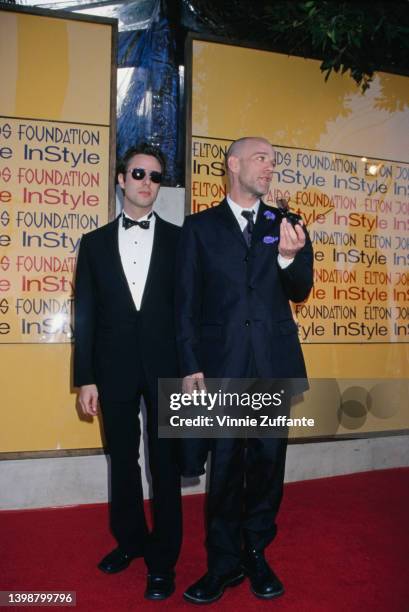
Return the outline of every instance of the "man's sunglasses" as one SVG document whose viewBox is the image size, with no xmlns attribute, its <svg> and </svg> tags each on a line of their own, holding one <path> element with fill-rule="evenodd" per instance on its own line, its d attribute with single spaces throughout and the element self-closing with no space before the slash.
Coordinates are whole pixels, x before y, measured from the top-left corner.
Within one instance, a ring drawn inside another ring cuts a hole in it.
<svg viewBox="0 0 409 612">
<path fill-rule="evenodd" d="M 147 174 L 146 170 L 142 168 L 132 168 L 134 169 L 127 171 L 131 173 L 132 178 L 139 181 L 139 180 L 143 180 Z M 154 183 L 159 184 L 161 183 L 163 179 L 163 175 L 161 172 L 157 171 L 151 171 L 149 174 L 150 180 Z"/>
</svg>

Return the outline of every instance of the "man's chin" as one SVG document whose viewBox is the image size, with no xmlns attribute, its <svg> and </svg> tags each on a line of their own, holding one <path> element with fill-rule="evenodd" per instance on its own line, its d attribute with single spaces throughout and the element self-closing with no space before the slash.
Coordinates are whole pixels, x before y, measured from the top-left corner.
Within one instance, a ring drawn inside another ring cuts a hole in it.
<svg viewBox="0 0 409 612">
<path fill-rule="evenodd" d="M 134 206 L 140 210 L 143 209 L 150 209 L 153 205 L 153 201 L 149 200 L 150 201 L 145 201 L 139 202 Z"/>
<path fill-rule="evenodd" d="M 270 182 L 266 183 L 258 183 L 255 187 L 255 188 L 254 192 L 257 197 L 261 197 L 267 194 L 268 194 L 270 187 Z"/>
</svg>

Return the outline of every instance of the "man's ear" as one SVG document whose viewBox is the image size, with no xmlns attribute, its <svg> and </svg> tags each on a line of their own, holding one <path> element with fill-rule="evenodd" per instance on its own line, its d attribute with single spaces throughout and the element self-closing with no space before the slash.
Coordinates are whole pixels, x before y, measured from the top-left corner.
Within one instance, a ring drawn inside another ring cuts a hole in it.
<svg viewBox="0 0 409 612">
<path fill-rule="evenodd" d="M 239 168 L 239 158 L 233 155 L 229 157 L 228 162 L 228 168 L 231 172 L 236 173 L 238 172 Z"/>
<path fill-rule="evenodd" d="M 125 187 L 125 179 L 123 174 L 121 173 L 119 173 L 118 176 L 118 182 L 121 188 L 124 189 Z"/>
</svg>

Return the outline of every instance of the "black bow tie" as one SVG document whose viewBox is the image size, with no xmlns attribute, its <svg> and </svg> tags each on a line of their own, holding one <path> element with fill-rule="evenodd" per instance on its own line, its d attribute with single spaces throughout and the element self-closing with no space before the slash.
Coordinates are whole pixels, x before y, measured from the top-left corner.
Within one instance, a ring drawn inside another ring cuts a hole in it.
<svg viewBox="0 0 409 612">
<path fill-rule="evenodd" d="M 150 213 L 147 220 L 140 221 L 134 220 L 124 215 L 122 217 L 122 224 L 125 230 L 126 230 L 133 226 L 138 226 L 142 228 L 143 229 L 149 229 L 150 225 L 150 218 L 152 217 L 152 213 Z"/>
</svg>

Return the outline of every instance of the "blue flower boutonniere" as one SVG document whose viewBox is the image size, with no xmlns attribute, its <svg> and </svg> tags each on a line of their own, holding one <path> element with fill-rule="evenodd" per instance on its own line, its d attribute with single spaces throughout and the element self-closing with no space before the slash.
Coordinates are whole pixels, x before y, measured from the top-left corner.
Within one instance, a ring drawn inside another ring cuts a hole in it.
<svg viewBox="0 0 409 612">
<path fill-rule="evenodd" d="M 276 219 L 276 215 L 272 211 L 266 210 L 264 213 L 264 217 L 269 220 L 272 221 L 274 221 Z"/>
<path fill-rule="evenodd" d="M 266 244 L 273 244 L 279 240 L 279 238 L 280 237 L 276 236 L 267 235 L 263 237 L 263 243 Z M 272 221 L 276 220 L 276 216 L 274 212 L 267 210 L 264 212 L 264 216 L 267 220 Z"/>
<path fill-rule="evenodd" d="M 273 244 L 279 240 L 279 238 L 278 236 L 274 236 L 266 235 L 263 239 L 263 243 L 268 244 Z"/>
</svg>

